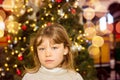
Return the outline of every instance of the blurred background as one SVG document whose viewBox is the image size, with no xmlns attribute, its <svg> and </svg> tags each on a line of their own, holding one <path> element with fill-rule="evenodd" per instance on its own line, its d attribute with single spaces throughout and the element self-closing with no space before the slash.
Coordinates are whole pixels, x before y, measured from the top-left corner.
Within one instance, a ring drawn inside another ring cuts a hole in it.
<svg viewBox="0 0 120 80">
<path fill-rule="evenodd" d="M 27 68 L 32 68 L 35 66 L 32 53 L 33 53 L 33 47 L 30 43 L 34 37 L 36 33 L 39 28 L 43 28 L 57 22 L 65 27 L 69 35 L 72 42 L 72 46 L 71 48 L 75 57 L 74 60 L 75 64 L 74 64 L 76 71 L 80 73 L 84 79 L 85 80 L 120 80 L 120 25 L 120 0 L 0 0 L 0 80 L 21 80 L 21 79 L 24 74 L 24 70 Z"/>
</svg>

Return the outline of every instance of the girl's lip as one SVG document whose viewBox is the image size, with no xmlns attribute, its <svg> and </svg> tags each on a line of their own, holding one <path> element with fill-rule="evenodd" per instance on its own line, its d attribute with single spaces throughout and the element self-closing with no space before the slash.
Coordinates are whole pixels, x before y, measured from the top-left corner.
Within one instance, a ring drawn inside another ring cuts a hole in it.
<svg viewBox="0 0 120 80">
<path fill-rule="evenodd" d="M 45 62 L 53 62 L 55 60 L 45 60 Z"/>
</svg>

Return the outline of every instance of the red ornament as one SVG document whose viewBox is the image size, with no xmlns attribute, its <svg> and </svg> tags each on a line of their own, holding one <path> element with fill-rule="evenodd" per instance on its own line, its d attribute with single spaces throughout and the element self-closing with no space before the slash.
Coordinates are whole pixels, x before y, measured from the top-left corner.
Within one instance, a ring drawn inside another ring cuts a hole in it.
<svg viewBox="0 0 120 80">
<path fill-rule="evenodd" d="M 22 54 L 19 54 L 18 56 L 18 60 L 21 60 L 19 61 L 23 60 L 23 58 Z"/>
<path fill-rule="evenodd" d="M 61 0 L 56 0 L 57 3 L 61 3 L 63 1 Z"/>
<path fill-rule="evenodd" d="M 72 14 L 76 14 L 76 10 L 72 8 L 71 11 Z"/>
<path fill-rule="evenodd" d="M 51 22 L 49 22 L 48 21 L 47 26 L 50 26 L 51 24 Z"/>
<path fill-rule="evenodd" d="M 21 70 L 17 68 L 16 71 L 18 75 L 21 75 Z"/>
<path fill-rule="evenodd" d="M 118 34 L 117 33 L 115 37 L 117 38 L 115 39 L 120 39 L 120 35 Z"/>
<path fill-rule="evenodd" d="M 25 31 L 27 28 L 26 24 L 25 26 L 24 24 L 21 28 L 23 28 L 21 29 Z"/>
<path fill-rule="evenodd" d="M 3 2 L 3 0 L 0 0 L 0 4 L 4 3 Z"/>
<path fill-rule="evenodd" d="M 6 38 L 7 40 L 11 40 L 11 36 L 9 34 Z"/>
<path fill-rule="evenodd" d="M 19 58 L 18 56 L 18 60 L 21 60 L 19 61 L 23 60 L 23 58 L 21 55 Z"/>
</svg>

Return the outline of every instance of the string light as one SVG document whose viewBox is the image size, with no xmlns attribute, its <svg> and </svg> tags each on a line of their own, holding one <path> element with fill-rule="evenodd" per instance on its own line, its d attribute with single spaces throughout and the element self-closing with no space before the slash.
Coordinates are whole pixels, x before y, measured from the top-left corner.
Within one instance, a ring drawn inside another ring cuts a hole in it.
<svg viewBox="0 0 120 80">
<path fill-rule="evenodd" d="M 23 41 L 26 42 L 26 37 L 23 37 Z"/>
<path fill-rule="evenodd" d="M 6 70 L 7 71 L 11 70 L 7 67 Z"/>
<path fill-rule="evenodd" d="M 8 43 L 11 43 L 11 40 L 8 40 Z"/>
<path fill-rule="evenodd" d="M 76 67 L 76 71 L 79 71 L 78 67 L 77 69 Z"/>
<path fill-rule="evenodd" d="M 35 27 L 36 25 L 34 22 L 31 26 L 30 24 L 31 27 Z"/>
<path fill-rule="evenodd" d="M 52 4 L 48 4 L 49 8 L 52 8 Z"/>
<path fill-rule="evenodd" d="M 20 52 L 17 50 L 15 50 L 15 53 L 18 54 Z"/>
<path fill-rule="evenodd" d="M 32 9 L 34 8 L 29 8 L 27 11 L 28 13 L 34 10 Z"/>
<path fill-rule="evenodd" d="M 21 47 L 21 51 L 24 51 L 26 49 L 22 48 Z"/>
<path fill-rule="evenodd" d="M 17 39 L 21 40 L 23 38 L 20 37 Z"/>
<path fill-rule="evenodd" d="M 0 71 L 3 71 L 3 68 L 0 67 Z"/>
<path fill-rule="evenodd" d="M 13 67 L 13 68 L 17 68 L 18 66 L 16 63 Z"/>
<path fill-rule="evenodd" d="M 6 63 L 3 65 L 6 67 L 8 67 L 8 64 Z"/>
<path fill-rule="evenodd" d="M 82 50 L 85 50 L 85 47 L 82 47 Z"/>
<path fill-rule="evenodd" d="M 1 76 L 5 76 L 5 73 L 3 72 L 2 71 Z"/>
<path fill-rule="evenodd" d="M 43 16 L 42 18 L 41 16 L 41 20 L 44 20 Z"/>
<path fill-rule="evenodd" d="M 68 17 L 67 13 L 66 15 L 65 13 L 64 18 L 67 19 Z"/>
<path fill-rule="evenodd" d="M 12 55 L 16 54 L 12 51 L 11 54 Z"/>
<path fill-rule="evenodd" d="M 36 31 L 38 28 L 38 26 L 35 26 L 33 30 L 34 31 Z"/>
<path fill-rule="evenodd" d="M 17 44 L 18 40 L 16 36 L 14 39 L 14 44 Z"/>
<path fill-rule="evenodd" d="M 29 24 L 29 23 L 28 19 L 25 23 L 28 24 Z"/>
<path fill-rule="evenodd" d="M 6 60 L 9 61 L 11 59 L 8 57 L 6 57 Z"/>
<path fill-rule="evenodd" d="M 53 17 L 51 17 L 51 20 L 54 21 L 56 19 Z"/>
</svg>

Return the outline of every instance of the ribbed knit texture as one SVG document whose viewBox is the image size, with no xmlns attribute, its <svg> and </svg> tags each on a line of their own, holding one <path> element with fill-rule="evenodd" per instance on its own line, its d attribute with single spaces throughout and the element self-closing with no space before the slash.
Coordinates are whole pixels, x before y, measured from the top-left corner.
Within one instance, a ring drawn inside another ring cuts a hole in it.
<svg viewBox="0 0 120 80">
<path fill-rule="evenodd" d="M 83 80 L 80 74 L 73 71 L 63 69 L 59 68 L 50 70 L 45 69 L 47 68 L 41 67 L 38 72 L 34 73 L 26 73 L 23 78 L 22 80 Z"/>
</svg>

